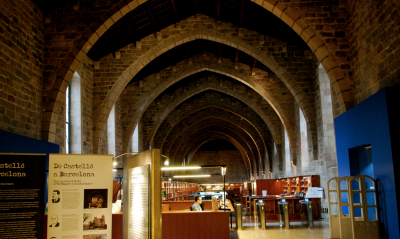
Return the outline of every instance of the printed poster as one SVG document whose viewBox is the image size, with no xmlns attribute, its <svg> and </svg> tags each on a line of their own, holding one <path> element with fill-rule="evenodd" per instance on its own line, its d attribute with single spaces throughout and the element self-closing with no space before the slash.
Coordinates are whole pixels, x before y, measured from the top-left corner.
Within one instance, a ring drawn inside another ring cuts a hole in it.
<svg viewBox="0 0 400 239">
<path fill-rule="evenodd" d="M 111 239 L 112 235 L 112 206 L 113 174 L 112 155 L 72 155 L 50 154 L 49 165 L 49 186 L 47 238 L 52 239 Z"/>
<path fill-rule="evenodd" d="M 44 194 L 45 184 L 46 154 L 0 154 L 0 238 L 16 239 L 25 238 L 43 238 L 44 210 Z"/>
</svg>

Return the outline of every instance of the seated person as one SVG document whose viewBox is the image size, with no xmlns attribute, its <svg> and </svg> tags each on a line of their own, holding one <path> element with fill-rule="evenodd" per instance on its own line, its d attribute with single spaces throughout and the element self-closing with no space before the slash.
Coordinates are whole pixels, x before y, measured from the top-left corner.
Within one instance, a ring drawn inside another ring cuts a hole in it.
<svg viewBox="0 0 400 239">
<path fill-rule="evenodd" d="M 192 211 L 203 211 L 200 205 L 202 203 L 202 199 L 201 196 L 197 196 L 199 195 L 195 196 L 195 202 L 192 206 Z"/>
</svg>

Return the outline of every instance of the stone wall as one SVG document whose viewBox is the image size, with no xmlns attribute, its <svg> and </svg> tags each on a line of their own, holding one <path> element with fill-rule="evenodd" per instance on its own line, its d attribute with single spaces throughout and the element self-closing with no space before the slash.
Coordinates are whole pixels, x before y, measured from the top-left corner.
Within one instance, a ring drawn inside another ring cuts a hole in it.
<svg viewBox="0 0 400 239">
<path fill-rule="evenodd" d="M 0 3 L 0 129 L 2 130 L 37 139 L 41 138 L 42 105 L 43 83 L 43 48 L 44 50 L 43 19 L 42 12 L 29 0 L 21 0 L 9 1 L 1 0 Z"/>
</svg>

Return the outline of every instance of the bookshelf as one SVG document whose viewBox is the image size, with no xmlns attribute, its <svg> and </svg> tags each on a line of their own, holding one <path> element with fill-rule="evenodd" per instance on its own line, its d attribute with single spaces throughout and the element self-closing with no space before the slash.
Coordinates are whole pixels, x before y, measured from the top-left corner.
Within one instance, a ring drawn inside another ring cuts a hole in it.
<svg viewBox="0 0 400 239">
<path fill-rule="evenodd" d="M 283 191 L 285 195 L 289 190 L 289 195 L 294 195 L 295 192 L 302 192 L 307 193 L 309 187 L 318 187 L 320 186 L 319 179 L 319 175 L 314 175 L 310 176 L 303 176 L 288 178 L 280 179 L 283 183 Z"/>
<path fill-rule="evenodd" d="M 166 191 L 166 195 L 165 198 L 162 194 L 163 200 L 164 201 L 180 201 L 187 200 L 187 196 L 188 194 L 192 194 L 198 192 L 199 188 L 198 184 L 191 183 L 172 181 L 163 181 L 162 184 L 162 189 Z"/>
</svg>

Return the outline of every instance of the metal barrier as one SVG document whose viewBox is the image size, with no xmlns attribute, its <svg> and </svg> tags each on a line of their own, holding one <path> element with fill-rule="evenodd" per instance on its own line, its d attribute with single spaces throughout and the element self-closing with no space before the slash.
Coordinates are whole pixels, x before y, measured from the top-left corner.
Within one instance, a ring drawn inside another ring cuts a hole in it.
<svg viewBox="0 0 400 239">
<path fill-rule="evenodd" d="M 279 220 L 279 224 L 281 228 L 289 229 L 290 227 L 289 210 L 289 206 L 287 202 L 278 202 L 278 206 Z"/>
<path fill-rule="evenodd" d="M 314 204 L 310 201 L 305 201 L 301 200 L 300 203 L 300 216 L 301 222 L 303 227 L 313 228 L 314 227 L 313 212 L 313 208 L 312 204 Z"/>
<path fill-rule="evenodd" d="M 242 220 L 243 219 L 242 212 L 242 204 L 240 203 L 235 203 L 235 212 L 236 224 L 236 228 L 237 230 L 241 230 L 243 229 L 243 225 Z"/>
<path fill-rule="evenodd" d="M 264 201 L 263 200 L 259 200 L 257 203 L 256 207 L 257 209 L 257 220 L 260 224 L 260 228 L 263 229 L 265 229 L 266 225 L 265 205 Z"/>
</svg>

